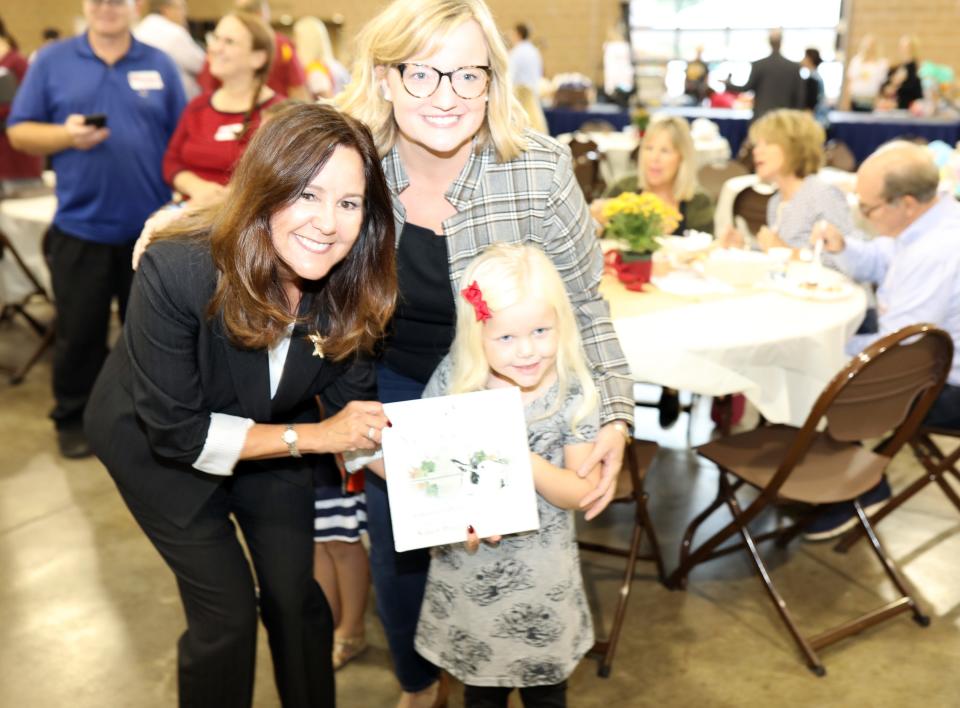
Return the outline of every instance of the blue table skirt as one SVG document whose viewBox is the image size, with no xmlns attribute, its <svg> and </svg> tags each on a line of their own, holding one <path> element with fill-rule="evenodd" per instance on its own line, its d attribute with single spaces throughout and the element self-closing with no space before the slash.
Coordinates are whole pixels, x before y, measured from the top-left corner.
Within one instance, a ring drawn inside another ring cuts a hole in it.
<svg viewBox="0 0 960 708">
<path fill-rule="evenodd" d="M 898 114 L 875 114 L 835 112 L 830 113 L 829 137 L 847 143 L 859 163 L 882 144 L 895 138 L 917 136 L 929 141 L 942 140 L 953 146 L 960 140 L 960 121 L 937 119 L 917 119 Z M 663 107 L 651 112 L 682 116 L 690 120 L 701 117 L 707 118 L 718 124 L 720 132 L 730 143 L 732 154 L 736 155 L 747 135 L 751 115 L 751 111 L 728 109 L 713 109 L 697 107 Z M 546 109 L 545 114 L 551 135 L 574 132 L 585 122 L 601 120 L 609 123 L 619 131 L 630 122 L 629 113 L 613 107 L 599 105 L 587 111 L 577 111 L 562 109 Z"/>
<path fill-rule="evenodd" d="M 830 138 L 842 141 L 849 146 L 859 164 L 878 147 L 884 143 L 894 139 L 919 137 L 929 142 L 940 139 L 952 146 L 960 140 L 960 121 L 950 121 L 939 119 L 913 119 L 905 117 L 882 115 L 873 117 L 869 114 L 830 112 L 831 122 L 828 132 Z"/>
</svg>

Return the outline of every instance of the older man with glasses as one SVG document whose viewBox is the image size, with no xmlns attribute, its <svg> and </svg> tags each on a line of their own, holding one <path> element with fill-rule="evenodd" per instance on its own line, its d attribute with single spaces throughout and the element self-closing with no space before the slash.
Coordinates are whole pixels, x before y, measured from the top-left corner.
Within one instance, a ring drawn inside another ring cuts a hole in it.
<svg viewBox="0 0 960 708">
<path fill-rule="evenodd" d="M 107 354 L 107 337 L 112 298 L 117 297 L 123 316 L 133 275 L 131 264 L 132 247 L 147 217 L 172 197 L 161 173 L 163 155 L 186 102 L 177 67 L 166 54 L 133 38 L 130 31 L 134 13 L 133 0 L 84 0 L 83 9 L 88 31 L 45 48 L 33 63 L 15 99 L 8 120 L 8 137 L 16 149 L 36 155 L 50 155 L 57 178 L 57 211 L 44 243 L 57 309 L 53 380 L 55 407 L 51 415 L 55 422 L 61 455 L 74 458 L 91 454 L 82 430 L 82 416 L 94 382 Z"/>
<path fill-rule="evenodd" d="M 831 224 L 815 230 L 811 240 L 823 240 L 827 250 L 843 254 L 849 274 L 855 279 L 879 284 L 876 332 L 859 332 L 848 344 L 848 352 L 855 355 L 873 341 L 907 325 L 924 322 L 935 324 L 950 334 L 956 346 L 953 362 L 945 387 L 931 409 L 925 422 L 934 426 L 960 429 L 960 204 L 949 195 L 938 196 L 939 172 L 927 148 L 912 143 L 897 141 L 881 147 L 862 164 L 858 172 L 856 188 L 860 211 L 879 237 L 871 240 L 845 238 Z M 807 540 L 825 540 L 837 537 L 857 522 L 852 504 L 842 504 L 824 514 L 808 529 Z M 870 507 L 882 504 L 891 494 L 886 479 L 859 499 L 869 513 Z"/>
</svg>

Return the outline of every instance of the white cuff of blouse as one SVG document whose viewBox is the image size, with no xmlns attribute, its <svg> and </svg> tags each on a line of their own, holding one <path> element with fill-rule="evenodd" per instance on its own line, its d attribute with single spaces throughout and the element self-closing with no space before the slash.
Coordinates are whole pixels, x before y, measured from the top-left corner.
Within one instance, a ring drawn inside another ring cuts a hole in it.
<svg viewBox="0 0 960 708">
<path fill-rule="evenodd" d="M 200 471 L 219 476 L 231 476 L 240 457 L 248 430 L 255 424 L 252 419 L 215 412 L 210 414 L 210 424 L 204 446 L 193 467 Z"/>
</svg>

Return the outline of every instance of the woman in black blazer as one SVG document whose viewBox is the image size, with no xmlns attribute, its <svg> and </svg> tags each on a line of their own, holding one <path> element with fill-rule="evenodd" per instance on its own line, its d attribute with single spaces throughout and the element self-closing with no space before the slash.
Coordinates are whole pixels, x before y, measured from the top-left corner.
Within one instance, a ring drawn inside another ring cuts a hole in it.
<svg viewBox="0 0 960 708">
<path fill-rule="evenodd" d="M 336 453 L 376 447 L 387 420 L 375 396 L 375 376 L 366 356 L 391 314 L 395 296 L 394 229 L 389 196 L 374 143 L 365 126 L 327 106 L 305 105 L 288 108 L 259 129 L 236 170 L 224 203 L 186 218 L 157 236 L 141 260 L 133 286 L 123 336 L 105 364 L 87 408 L 86 427 L 93 448 L 108 469 L 130 511 L 176 575 L 188 625 L 179 643 L 179 705 L 208 708 L 251 705 L 258 607 L 269 637 L 278 690 L 284 706 L 332 706 L 336 702 L 331 664 L 332 620 L 329 607 L 312 574 L 313 474 Z M 234 521 L 241 529 L 252 560 L 256 583 L 235 532 Z"/>
</svg>

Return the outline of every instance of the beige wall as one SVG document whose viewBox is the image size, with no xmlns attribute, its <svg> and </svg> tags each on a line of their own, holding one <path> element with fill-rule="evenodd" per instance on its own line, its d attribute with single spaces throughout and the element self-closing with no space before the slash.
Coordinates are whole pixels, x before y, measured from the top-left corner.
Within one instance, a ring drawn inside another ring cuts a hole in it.
<svg viewBox="0 0 960 708">
<path fill-rule="evenodd" d="M 550 74 L 569 71 L 579 71 L 599 79 L 601 71 L 601 48 L 608 29 L 616 22 L 619 12 L 619 0 L 488 0 L 497 21 L 506 34 L 516 22 L 525 21 L 531 28 L 534 41 L 541 46 L 546 70 Z M 2 15 L 10 30 L 28 52 L 38 46 L 41 29 L 51 24 L 68 34 L 72 31 L 73 17 L 80 14 L 81 0 L 22 0 L 3 4 Z M 271 0 L 274 21 L 284 14 L 295 17 L 312 14 L 328 20 L 338 14 L 342 19 L 338 50 L 344 60 L 350 58 L 352 39 L 365 22 L 387 3 L 382 0 Z M 231 0 L 188 0 L 191 18 L 216 18 L 232 5 Z"/>
<path fill-rule="evenodd" d="M 619 0 L 488 0 L 498 22 L 506 33 L 515 22 L 524 21 L 531 26 L 534 41 L 541 46 L 547 73 L 579 71 L 599 80 L 601 72 L 601 47 L 608 31 L 619 19 Z M 889 58 L 895 59 L 897 38 L 905 32 L 919 37 L 922 58 L 950 64 L 960 71 L 960 43 L 955 39 L 960 22 L 960 0 L 852 0 L 851 27 L 851 47 L 866 33 L 876 34 Z M 13 0 L 3 3 L 2 15 L 9 28 L 28 52 L 37 46 L 41 29 L 49 25 L 56 26 L 66 33 L 71 33 L 73 18 L 80 12 L 80 0 Z M 342 58 L 349 59 L 352 39 L 363 23 L 385 4 L 384 0 L 272 0 L 274 16 L 314 14 L 328 20 L 338 14 L 343 19 L 338 44 Z M 232 5 L 231 0 L 189 0 L 191 17 L 215 18 Z"/>
<path fill-rule="evenodd" d="M 920 59 L 947 64 L 960 71 L 960 43 L 957 39 L 957 33 L 960 26 L 960 0 L 863 0 L 852 0 L 850 55 L 854 52 L 860 39 L 866 34 L 873 34 L 877 39 L 881 53 L 893 63 L 899 62 L 897 50 L 899 36 L 906 34 L 917 36 Z"/>
</svg>

